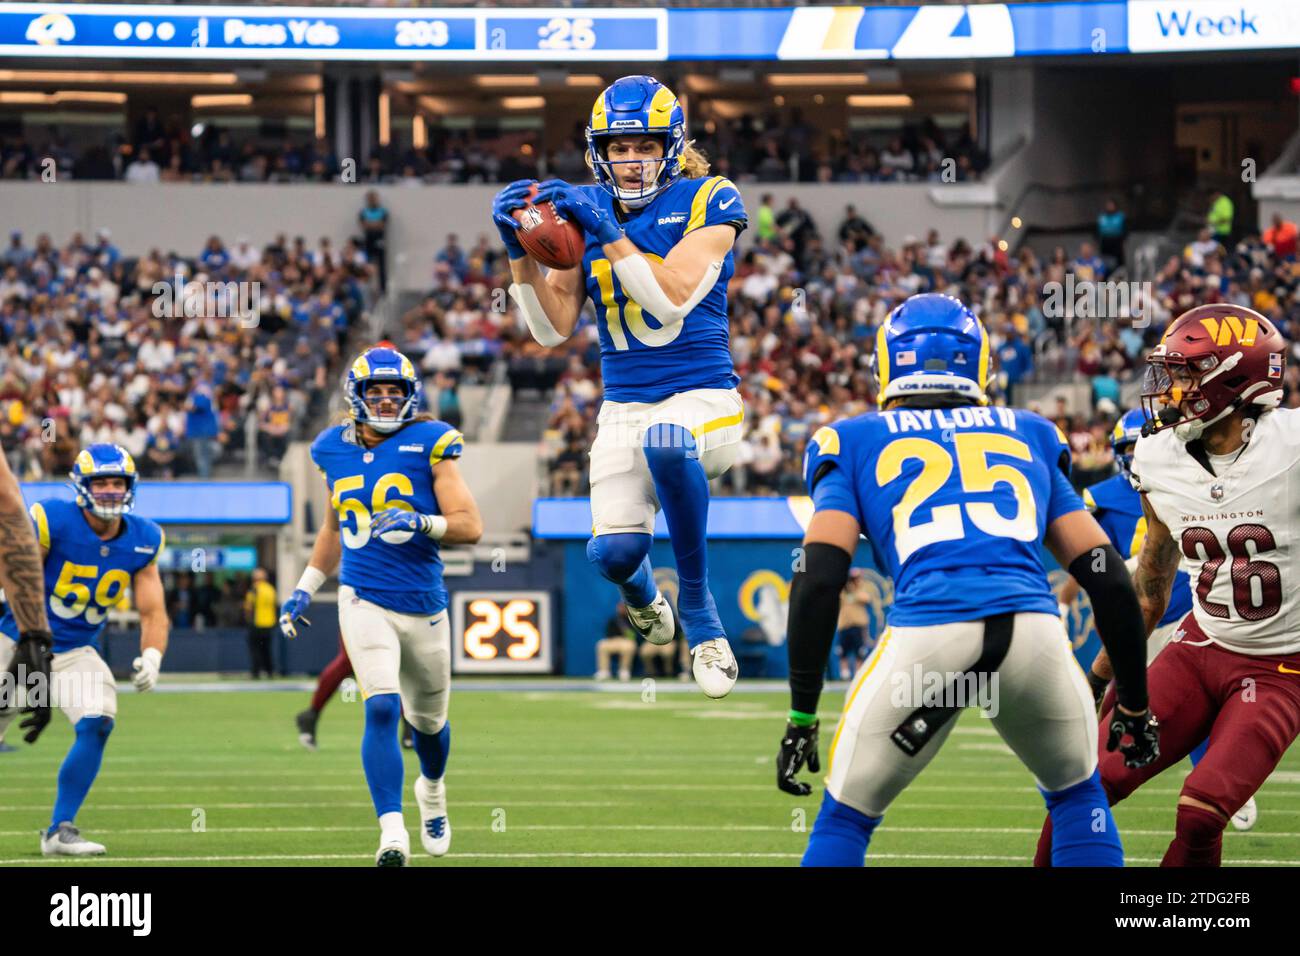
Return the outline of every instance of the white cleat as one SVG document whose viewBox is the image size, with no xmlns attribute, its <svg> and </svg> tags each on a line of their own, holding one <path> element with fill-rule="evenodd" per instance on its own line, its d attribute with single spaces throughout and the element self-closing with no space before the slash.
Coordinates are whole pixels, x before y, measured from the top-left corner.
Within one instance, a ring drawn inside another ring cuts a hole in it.
<svg viewBox="0 0 1300 956">
<path fill-rule="evenodd" d="M 404 828 L 399 830 L 395 829 L 387 832 L 381 831 L 381 840 L 376 855 L 376 867 L 404 867 L 408 865 L 410 854 L 410 845 L 409 834 Z"/>
<path fill-rule="evenodd" d="M 434 782 L 421 775 L 416 779 L 414 790 L 421 821 L 421 842 L 426 852 L 435 857 L 443 856 L 448 852 L 451 841 L 451 829 L 446 808 L 445 783 L 441 780 Z"/>
<path fill-rule="evenodd" d="M 80 831 L 70 823 L 65 822 L 60 824 L 53 834 L 44 833 L 41 837 L 41 851 L 44 856 L 63 855 L 77 857 L 105 855 L 107 849 L 102 845 L 88 840 L 81 836 Z"/>
<path fill-rule="evenodd" d="M 1231 818 L 1231 823 L 1236 830 L 1244 832 L 1251 830 L 1257 821 L 1258 813 L 1257 806 L 1253 795 Z"/>
<path fill-rule="evenodd" d="M 627 607 L 628 617 L 635 628 L 649 643 L 657 645 L 666 645 L 672 642 L 676 628 L 674 616 L 670 605 L 662 593 L 657 591 L 654 599 L 649 606 L 642 608 Z"/>
<path fill-rule="evenodd" d="M 719 638 L 701 643 L 691 651 L 693 660 L 692 671 L 696 681 L 707 696 L 716 699 L 724 697 L 734 688 L 738 674 L 738 665 L 726 638 Z"/>
</svg>

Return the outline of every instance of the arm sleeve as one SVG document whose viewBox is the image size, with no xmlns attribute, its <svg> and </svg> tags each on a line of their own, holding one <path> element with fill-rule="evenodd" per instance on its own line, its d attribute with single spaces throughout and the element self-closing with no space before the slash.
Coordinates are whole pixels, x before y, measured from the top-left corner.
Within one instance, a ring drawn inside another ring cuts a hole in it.
<svg viewBox="0 0 1300 956">
<path fill-rule="evenodd" d="M 837 546 L 818 542 L 805 545 L 803 566 L 793 576 L 790 593 L 787 644 L 792 709 L 805 714 L 816 714 L 838 619 L 841 593 L 847 581 L 852 556 Z"/>
</svg>

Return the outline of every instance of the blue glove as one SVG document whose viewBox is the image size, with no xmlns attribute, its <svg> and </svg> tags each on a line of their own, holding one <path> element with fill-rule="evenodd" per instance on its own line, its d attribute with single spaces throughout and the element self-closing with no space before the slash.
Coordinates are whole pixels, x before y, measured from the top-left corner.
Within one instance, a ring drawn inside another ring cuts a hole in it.
<svg viewBox="0 0 1300 956">
<path fill-rule="evenodd" d="M 623 231 L 585 192 L 561 180 L 550 180 L 540 185 L 537 196 L 533 199 L 534 205 L 550 201 L 561 215 L 579 224 L 585 232 L 592 236 L 602 245 L 611 244 L 624 236 Z"/>
<path fill-rule="evenodd" d="M 377 513 L 373 517 L 371 527 L 372 535 L 379 536 L 391 531 L 408 531 L 414 533 L 423 533 L 424 529 L 420 519 L 424 516 L 409 510 L 393 507 Z"/>
<path fill-rule="evenodd" d="M 510 258 L 515 259 L 522 259 L 526 254 L 516 235 L 519 223 L 510 214 L 512 210 L 524 207 L 528 202 L 528 195 L 531 187 L 536 184 L 536 180 L 516 180 L 497 193 L 493 200 L 492 209 L 492 217 Z"/>
<path fill-rule="evenodd" d="M 282 632 L 286 637 L 291 639 L 295 637 L 297 632 L 294 623 L 299 620 L 308 625 L 312 622 L 302 616 L 311 602 L 311 596 L 304 590 L 296 589 L 282 607 L 279 619 L 279 625 Z"/>
</svg>

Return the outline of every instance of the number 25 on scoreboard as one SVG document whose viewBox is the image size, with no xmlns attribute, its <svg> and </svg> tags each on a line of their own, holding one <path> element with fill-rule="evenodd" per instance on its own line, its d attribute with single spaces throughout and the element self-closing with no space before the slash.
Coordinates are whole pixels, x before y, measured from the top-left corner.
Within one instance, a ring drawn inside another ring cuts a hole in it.
<svg viewBox="0 0 1300 956">
<path fill-rule="evenodd" d="M 549 593 L 544 592 L 458 592 L 453 595 L 452 618 L 454 650 L 453 670 L 464 673 L 549 673 L 552 667 Z"/>
</svg>

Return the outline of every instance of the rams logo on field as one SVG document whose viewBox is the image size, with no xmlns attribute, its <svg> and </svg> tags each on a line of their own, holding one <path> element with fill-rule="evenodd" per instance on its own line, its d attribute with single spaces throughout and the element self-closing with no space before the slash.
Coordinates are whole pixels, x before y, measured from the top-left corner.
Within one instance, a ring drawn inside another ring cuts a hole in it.
<svg viewBox="0 0 1300 956">
<path fill-rule="evenodd" d="M 29 23 L 25 35 L 26 40 L 42 46 L 55 46 L 62 42 L 69 42 L 75 39 L 76 32 L 73 22 L 65 13 L 45 13 Z"/>
</svg>

